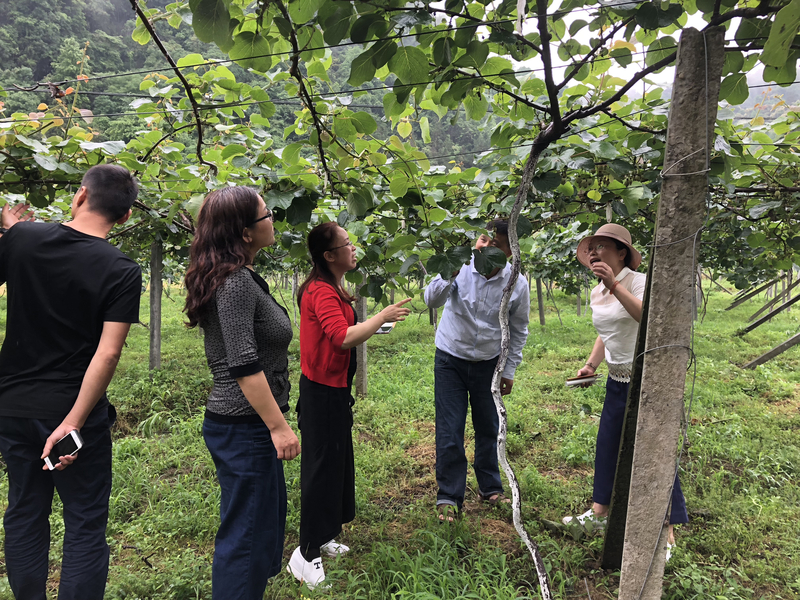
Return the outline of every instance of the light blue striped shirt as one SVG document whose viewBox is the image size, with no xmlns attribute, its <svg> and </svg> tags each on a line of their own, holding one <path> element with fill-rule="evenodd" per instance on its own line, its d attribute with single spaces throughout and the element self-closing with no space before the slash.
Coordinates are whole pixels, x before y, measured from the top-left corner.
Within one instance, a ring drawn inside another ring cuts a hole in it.
<svg viewBox="0 0 800 600">
<path fill-rule="evenodd" d="M 499 321 L 499 309 L 503 291 L 510 277 L 511 268 L 508 264 L 493 277 L 488 280 L 474 268 L 474 258 L 469 265 L 462 268 L 455 278 L 445 280 L 438 276 L 431 281 L 425 289 L 424 300 L 429 307 L 436 308 L 444 305 L 445 309 L 436 333 L 435 342 L 437 348 L 461 359 L 473 361 L 491 359 L 500 355 L 501 331 Z M 509 354 L 502 377 L 513 380 L 515 371 L 522 360 L 522 350 L 527 340 L 530 305 L 530 299 L 527 281 L 524 276 L 519 275 L 509 303 L 509 317 L 510 335 Z"/>
</svg>

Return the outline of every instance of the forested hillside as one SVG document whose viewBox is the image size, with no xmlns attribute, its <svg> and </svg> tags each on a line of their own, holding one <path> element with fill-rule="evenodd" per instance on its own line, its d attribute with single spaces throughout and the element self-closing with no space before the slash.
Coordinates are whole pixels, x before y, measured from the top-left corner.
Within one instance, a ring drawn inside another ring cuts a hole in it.
<svg viewBox="0 0 800 600">
<path fill-rule="evenodd" d="M 75 85 L 79 76 L 88 76 L 89 80 L 80 84 L 76 107 L 91 110 L 95 117 L 91 124 L 97 140 L 130 140 L 143 125 L 133 113 L 137 96 L 151 97 L 140 91 L 140 82 L 151 72 L 167 72 L 164 58 L 154 44 L 141 45 L 134 38 L 136 22 L 129 0 L 62 0 L 55 2 L 40 0 L 5 0 L 0 6 L 0 84 L 8 92 L 0 116 L 36 111 L 41 102 L 50 105 L 56 100 L 49 88 L 43 86 L 34 91 L 21 91 L 16 88 L 30 88 L 40 82 L 64 83 L 58 88 L 61 92 Z M 475 161 L 469 152 L 487 150 L 491 146 L 485 123 L 465 119 L 462 111 L 452 111 L 440 118 L 430 111 L 431 142 L 429 156 L 465 153 L 459 160 L 469 166 Z M 191 13 L 187 13 L 184 25 L 156 19 L 154 26 L 175 60 L 190 54 L 201 54 L 204 58 L 221 59 L 227 58 L 215 45 L 199 42 L 190 26 Z M 346 95 L 353 87 L 347 84 L 351 61 L 362 52 L 357 45 L 332 49 L 332 62 L 328 73 L 330 94 Z M 300 107 L 299 101 L 273 89 L 269 91 L 276 99 L 276 113 L 270 120 L 270 131 L 279 147 L 284 144 L 284 130 L 295 121 L 295 113 Z M 390 130 L 383 116 L 383 99 L 386 89 L 362 92 L 352 101 L 356 109 L 372 112 L 378 122 L 378 134 L 388 138 Z M 240 83 L 263 84 L 263 77 L 254 75 L 233 63 L 230 68 Z M 149 0 L 148 8 L 164 9 L 170 4 L 169 0 Z M 375 87 L 383 87 L 381 82 L 375 79 Z"/>
</svg>

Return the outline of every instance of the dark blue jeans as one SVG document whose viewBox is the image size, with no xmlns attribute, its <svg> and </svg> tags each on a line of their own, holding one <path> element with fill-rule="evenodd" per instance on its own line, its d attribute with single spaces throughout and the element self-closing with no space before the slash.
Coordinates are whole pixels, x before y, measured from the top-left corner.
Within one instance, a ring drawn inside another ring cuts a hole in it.
<svg viewBox="0 0 800 600">
<path fill-rule="evenodd" d="M 603 505 L 609 505 L 611 501 L 621 440 L 621 436 L 628 393 L 629 383 L 616 382 L 608 376 L 606 386 L 606 393 L 597 436 L 593 501 Z M 688 515 L 685 501 L 678 478 L 676 473 L 672 491 L 670 524 L 688 523 Z"/>
<path fill-rule="evenodd" d="M 451 504 L 460 509 L 464 501 L 467 472 L 467 462 L 464 446 L 464 435 L 468 405 L 472 410 L 472 419 L 475 436 L 475 461 L 473 466 L 476 476 L 480 493 L 487 496 L 504 491 L 499 472 L 497 453 L 497 437 L 499 422 L 491 392 L 491 381 L 498 358 L 474 362 L 460 359 L 436 348 L 435 359 L 436 460 L 436 477 L 438 485 L 437 504 Z"/>
<path fill-rule="evenodd" d="M 215 550 L 212 569 L 212 598 L 220 600 L 261 600 L 269 578 L 280 572 L 283 549 L 287 504 L 286 490 L 282 463 L 278 458 L 268 429 L 264 423 L 222 423 L 206 418 L 203 425 L 203 436 L 215 464 L 221 489 L 220 517 L 221 523 L 215 539 Z"/>
<path fill-rule="evenodd" d="M 105 536 L 112 479 L 111 464 L 112 459 L 110 428 L 117 414 L 110 405 L 93 411 L 80 431 L 84 444 L 73 464 L 62 471 L 43 471 L 44 462 L 40 457 L 47 438 L 62 420 L 42 420 L 12 417 L 0 417 L 0 450 L 7 466 L 9 482 L 8 507 L 4 517 L 6 566 L 10 585 L 17 600 L 45 600 L 50 540 L 50 517 L 54 488 L 62 501 L 65 528 L 62 565 L 58 596 L 59 600 L 103 600 L 108 571 L 109 549 Z"/>
</svg>

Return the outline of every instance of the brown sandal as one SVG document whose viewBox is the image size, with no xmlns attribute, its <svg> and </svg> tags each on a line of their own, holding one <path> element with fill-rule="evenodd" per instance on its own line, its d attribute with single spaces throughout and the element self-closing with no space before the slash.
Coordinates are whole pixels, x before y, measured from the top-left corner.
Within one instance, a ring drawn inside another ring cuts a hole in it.
<svg viewBox="0 0 800 600">
<path fill-rule="evenodd" d="M 485 502 L 492 506 L 495 506 L 499 504 L 509 504 L 513 501 L 502 493 L 492 493 L 488 495 L 484 495 L 480 493 L 478 495 L 480 501 Z"/>
</svg>

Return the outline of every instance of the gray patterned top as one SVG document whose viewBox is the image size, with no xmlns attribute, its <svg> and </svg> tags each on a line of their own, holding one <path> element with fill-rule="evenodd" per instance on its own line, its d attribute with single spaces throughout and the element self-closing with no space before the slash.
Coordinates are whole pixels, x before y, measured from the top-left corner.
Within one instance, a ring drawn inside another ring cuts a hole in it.
<svg viewBox="0 0 800 600">
<path fill-rule="evenodd" d="M 289 381 L 287 350 L 293 334 L 290 320 L 286 312 L 269 293 L 266 282 L 249 269 L 243 267 L 231 275 L 216 291 L 216 295 L 200 324 L 203 330 L 206 356 L 213 378 L 213 388 L 207 401 L 207 411 L 228 417 L 250 417 L 258 415 L 245 397 L 236 381 L 236 377 L 242 377 L 264 371 L 274 397 L 284 412 L 288 409 Z"/>
</svg>

